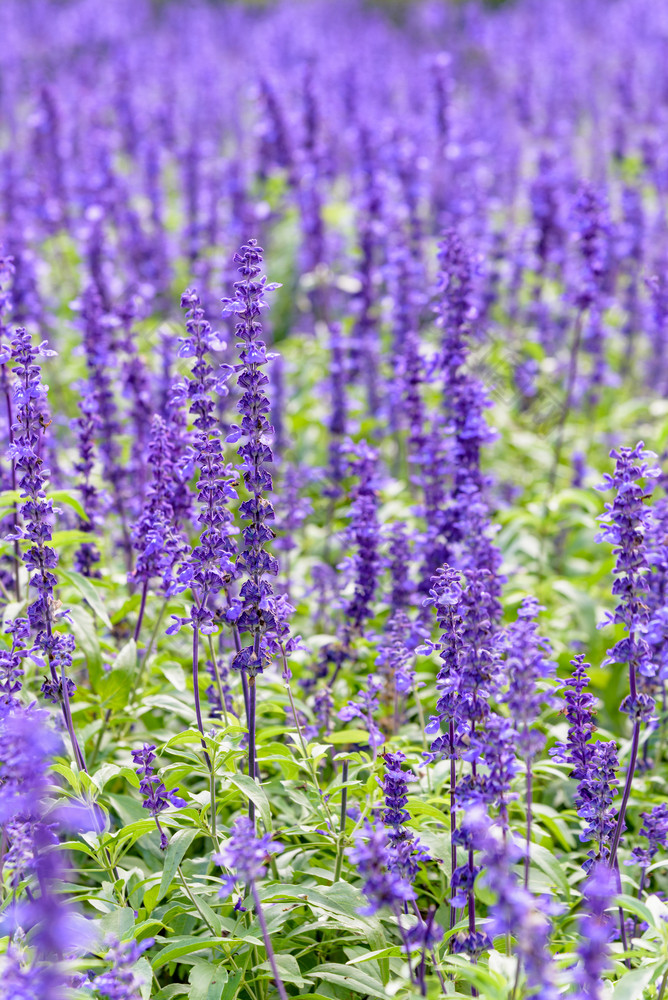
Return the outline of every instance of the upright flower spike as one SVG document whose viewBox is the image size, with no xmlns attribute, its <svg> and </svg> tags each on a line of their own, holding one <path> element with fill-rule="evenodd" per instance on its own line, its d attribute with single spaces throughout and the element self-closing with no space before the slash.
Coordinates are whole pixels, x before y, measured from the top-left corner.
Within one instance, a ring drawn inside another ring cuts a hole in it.
<svg viewBox="0 0 668 1000">
<path fill-rule="evenodd" d="M 190 588 L 194 601 L 188 618 L 173 616 L 174 622 L 167 630 L 168 635 L 176 632 L 185 624 L 191 624 L 193 632 L 193 653 L 192 657 L 193 685 L 197 723 L 204 748 L 204 732 L 199 689 L 199 636 L 215 633 L 220 614 L 215 603 L 221 592 L 227 595 L 236 573 L 233 557 L 235 551 L 233 519 L 228 506 L 230 500 L 236 498 L 236 477 L 231 466 L 224 462 L 221 437 L 213 396 L 227 394 L 226 380 L 230 376 L 226 368 L 217 374 L 207 358 L 211 352 L 226 345 L 212 332 L 195 289 L 187 289 L 181 297 L 181 306 L 186 309 L 187 336 L 180 339 L 179 356 L 195 358 L 191 376 L 174 386 L 170 409 L 172 416 L 177 416 L 181 403 L 188 401 L 195 428 L 195 432 L 188 464 L 199 471 L 197 486 L 199 510 L 198 522 L 203 526 L 199 540 L 179 569 L 176 580 L 168 588 L 173 592 Z M 168 504 L 178 495 L 178 490 L 172 489 Z M 209 767 L 210 760 L 205 749 L 205 758 Z"/>
<path fill-rule="evenodd" d="M 147 809 L 154 818 L 160 837 L 160 847 L 163 851 L 167 849 L 169 841 L 167 836 L 159 821 L 159 814 L 171 805 L 178 807 L 186 807 L 186 802 L 178 796 L 178 788 L 167 791 L 163 782 L 155 772 L 154 762 L 156 758 L 155 745 L 144 744 L 142 748 L 131 752 L 140 780 L 140 790 L 144 799 L 143 808 Z"/>
<path fill-rule="evenodd" d="M 394 753 L 387 752 L 383 756 L 385 771 L 383 785 L 385 801 L 385 809 L 382 814 L 382 819 L 387 829 L 393 855 L 391 866 L 398 874 L 412 884 L 418 871 L 420 860 L 428 860 L 428 856 L 412 831 L 405 825 L 411 817 L 406 807 L 408 799 L 408 783 L 417 779 L 410 771 L 404 771 L 402 765 L 406 758 L 400 750 Z"/>
<path fill-rule="evenodd" d="M 273 841 L 269 832 L 258 838 L 255 831 L 255 824 L 250 817 L 240 817 L 235 822 L 230 839 L 213 858 L 215 864 L 226 868 L 231 872 L 223 881 L 219 894 L 222 898 L 228 896 L 236 884 L 242 884 L 250 887 L 255 910 L 265 943 L 265 947 L 276 985 L 281 1000 L 289 1000 L 279 973 L 266 921 L 257 886 L 257 882 L 266 875 L 266 864 L 268 855 L 279 853 L 283 850 L 283 844 Z"/>
<path fill-rule="evenodd" d="M 584 867 L 587 871 L 597 858 L 607 858 L 609 854 L 610 840 L 616 825 L 614 800 L 618 783 L 616 776 L 618 765 L 616 744 L 612 741 L 591 742 L 595 729 L 595 697 L 587 690 L 589 682 L 584 656 L 580 654 L 570 663 L 575 669 L 566 683 L 565 714 L 569 724 L 567 742 L 556 744 L 549 753 L 559 761 L 571 764 L 571 777 L 578 779 L 575 801 L 576 812 L 587 824 L 579 836 L 582 841 L 596 841 L 596 847 L 590 851 Z"/>
<path fill-rule="evenodd" d="M 171 457 L 171 444 L 167 425 L 163 418 L 156 414 L 152 420 L 149 448 L 146 461 L 151 473 L 141 515 L 132 533 L 132 543 L 139 555 L 130 579 L 142 582 L 142 601 L 135 630 L 135 641 L 139 637 L 146 601 L 147 592 L 151 579 L 159 576 L 163 593 L 170 593 L 174 584 L 173 575 L 174 567 L 185 549 L 185 543 L 176 523 L 171 501 L 173 492 L 174 472 Z"/>
<path fill-rule="evenodd" d="M 105 956 L 105 961 L 110 963 L 110 968 L 93 979 L 92 984 L 97 992 L 107 1000 L 134 1000 L 141 995 L 141 988 L 144 984 L 144 980 L 139 977 L 133 967 L 135 966 L 142 954 L 154 944 L 154 938 L 148 938 L 139 943 L 133 940 L 129 941 L 112 943 L 110 950 Z"/>
<path fill-rule="evenodd" d="M 628 663 L 630 691 L 620 706 L 633 722 L 631 750 L 623 794 L 608 860 L 611 867 L 615 864 L 618 846 L 624 829 L 625 815 L 637 760 L 641 723 L 651 717 L 654 706 L 653 699 L 639 688 L 639 678 L 653 675 L 656 670 L 644 632 L 649 621 L 649 609 L 646 602 L 649 570 L 646 536 L 650 529 L 651 511 L 645 502 L 661 470 L 648 464 L 656 457 L 645 450 L 642 441 L 634 448 L 625 448 L 609 453 L 617 461 L 614 475 L 606 474 L 600 490 L 615 489 L 615 499 L 605 504 L 605 512 L 600 518 L 604 528 L 596 539 L 612 542 L 615 559 L 613 593 L 620 600 L 614 612 L 607 615 L 603 624 L 621 624 L 628 633 L 609 650 L 606 664 Z"/>
<path fill-rule="evenodd" d="M 415 892 L 406 879 L 397 873 L 389 831 L 381 824 L 373 825 L 367 822 L 364 830 L 357 834 L 354 846 L 348 850 L 348 855 L 352 863 L 364 878 L 363 891 L 369 904 L 358 912 L 364 915 L 373 915 L 386 906 L 396 913 L 402 908 L 404 903 L 415 899 Z"/>
<path fill-rule="evenodd" d="M 42 690 L 48 700 L 60 703 L 78 766 L 85 771 L 85 761 L 73 729 L 69 699 L 76 687 L 66 672 L 71 668 L 74 645 L 73 636 L 53 631 L 58 619 L 58 605 L 53 594 L 57 579 L 53 572 L 58 563 L 58 555 L 51 545 L 53 504 L 46 496 L 48 473 L 39 454 L 39 441 L 46 427 L 42 407 L 47 399 L 47 387 L 41 383 L 41 370 L 37 360 L 40 356 L 53 356 L 55 352 L 48 350 L 44 341 L 38 348 L 33 346 L 30 334 L 20 327 L 15 333 L 11 346 L 11 357 L 15 379 L 14 386 L 15 420 L 10 455 L 15 467 L 23 501 L 21 506 L 24 528 L 17 528 L 15 536 L 28 542 L 29 547 L 22 556 L 30 575 L 29 586 L 37 592 L 35 600 L 27 607 L 27 617 L 31 629 L 35 634 L 35 645 L 48 661 L 50 676 L 45 679 Z"/>
<path fill-rule="evenodd" d="M 11 878 L 16 904 L 7 906 L 4 916 L 12 943 L 5 962 L 0 961 L 0 974 L 9 991 L 3 995 L 29 1000 L 61 1000 L 66 982 L 61 962 L 85 937 L 84 928 L 64 901 L 60 888 L 64 878 L 61 853 L 58 849 L 53 807 L 49 792 L 50 781 L 48 767 L 51 758 L 60 751 L 60 741 L 48 724 L 48 714 L 34 705 L 25 708 L 18 704 L 10 705 L 0 702 L 0 829 L 4 851 L 3 863 Z M 20 946 L 21 931 L 28 933 L 32 958 L 27 962 L 21 961 Z M 21 889 L 22 883 L 31 885 L 29 891 Z"/>
<path fill-rule="evenodd" d="M 581 963 L 572 973 L 577 986 L 577 992 L 573 994 L 574 1000 L 602 1000 L 607 994 L 604 985 L 602 974 L 609 965 L 609 945 L 612 929 L 612 921 L 605 913 L 616 891 L 614 874 L 604 862 L 598 862 L 591 869 L 583 890 L 585 902 L 585 909 L 579 920 L 580 939 L 577 950 Z"/>
<path fill-rule="evenodd" d="M 232 663 L 233 667 L 242 671 L 248 689 L 247 708 L 249 739 L 249 774 L 255 777 L 255 731 L 256 675 L 262 672 L 270 656 L 267 638 L 276 627 L 272 587 L 266 577 L 278 574 L 278 561 L 265 547 L 275 537 L 270 525 L 274 518 L 274 510 L 266 495 L 272 491 L 272 478 L 268 468 L 273 459 L 270 442 L 273 431 L 268 419 L 270 404 L 265 392 L 269 379 L 263 369 L 273 356 L 267 354 L 259 318 L 262 308 L 267 308 L 264 294 L 281 286 L 276 283 L 268 283 L 261 271 L 263 250 L 253 238 L 233 256 L 242 280 L 234 283 L 234 297 L 223 299 L 223 314 L 237 316 L 235 331 L 238 338 L 240 363 L 235 366 L 239 385 L 243 391 L 237 407 L 242 419 L 239 426 L 234 425 L 227 439 L 231 443 L 240 441 L 238 452 L 242 460 L 241 468 L 244 485 L 251 497 L 240 504 L 239 513 L 246 523 L 242 531 L 244 546 L 237 559 L 236 570 L 246 578 L 240 589 L 239 598 L 227 612 L 228 620 L 234 622 L 240 634 L 250 636 L 252 642 L 238 651 Z M 254 806 L 250 803 L 250 815 L 254 816 Z"/>
<path fill-rule="evenodd" d="M 354 593 L 344 609 L 349 628 L 354 633 L 359 633 L 372 613 L 371 606 L 376 592 L 381 562 L 379 553 L 380 531 L 378 520 L 378 491 L 377 452 L 362 440 L 356 445 L 351 444 L 350 450 L 353 456 L 350 462 L 350 470 L 358 481 L 352 492 L 352 504 L 350 514 L 349 536 L 354 548 L 352 567 L 354 579 Z"/>
<path fill-rule="evenodd" d="M 95 440 L 99 430 L 100 423 L 96 400 L 88 382 L 83 388 L 80 401 L 80 416 L 73 421 L 77 437 L 79 457 L 73 468 L 80 474 L 79 492 L 86 519 L 78 518 L 78 529 L 90 534 L 92 538 L 99 525 L 100 494 L 91 479 L 95 464 Z M 100 572 L 96 569 L 101 557 L 95 541 L 82 543 L 74 556 L 74 568 L 83 575 L 90 578 L 100 577 Z"/>
<path fill-rule="evenodd" d="M 544 746 L 545 737 L 537 728 L 538 718 L 543 708 L 553 703 L 553 697 L 550 691 L 545 689 L 545 684 L 555 678 L 556 664 L 550 659 L 551 649 L 548 640 L 538 635 L 535 619 L 541 609 L 534 597 L 527 597 L 523 601 L 517 615 L 517 620 L 507 628 L 504 639 L 506 653 L 505 670 L 509 686 L 502 699 L 508 706 L 513 723 L 517 732 L 517 747 L 519 756 L 526 764 L 526 774 L 527 848 L 525 860 L 525 888 L 528 887 L 530 862 L 533 784 L 532 766 L 537 755 Z"/>
</svg>

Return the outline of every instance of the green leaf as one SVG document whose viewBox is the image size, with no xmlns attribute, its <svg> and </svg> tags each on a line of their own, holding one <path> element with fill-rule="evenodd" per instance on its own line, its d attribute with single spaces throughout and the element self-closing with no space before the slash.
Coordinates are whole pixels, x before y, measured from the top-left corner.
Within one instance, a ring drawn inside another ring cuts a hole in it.
<svg viewBox="0 0 668 1000">
<path fill-rule="evenodd" d="M 228 979 L 228 971 L 221 966 L 213 966 L 198 959 L 193 966 L 189 975 L 190 990 L 188 994 L 190 1000 L 213 1000 L 221 995 L 223 987 Z"/>
<path fill-rule="evenodd" d="M 93 618 L 83 606 L 77 604 L 68 609 L 72 623 L 71 627 L 78 647 L 86 658 L 92 690 L 96 692 L 102 673 L 102 664 L 100 644 Z"/>
<path fill-rule="evenodd" d="M 221 995 L 220 1000 L 235 1000 L 241 981 L 243 975 L 242 970 L 239 970 L 229 977 Z"/>
<path fill-rule="evenodd" d="M 612 994 L 612 1000 L 638 1000 L 642 995 L 644 989 L 650 982 L 657 969 L 657 964 L 643 968 L 635 969 L 622 976 L 615 985 Z"/>
<path fill-rule="evenodd" d="M 362 729 L 348 729 L 330 734 L 327 738 L 329 743 L 336 745 L 340 745 L 360 743 L 368 744 L 369 740 L 369 731 Z"/>
<path fill-rule="evenodd" d="M 97 589 L 92 584 L 88 579 L 81 574 L 72 570 L 68 571 L 59 568 L 59 573 L 61 578 L 75 587 L 90 606 L 93 611 L 101 620 L 108 629 L 112 630 L 112 624 L 107 613 Z"/>
<path fill-rule="evenodd" d="M 85 521 L 89 520 L 83 507 L 78 499 L 65 490 L 57 490 L 47 493 L 47 498 L 52 500 L 57 503 L 62 503 L 74 509 L 81 519 Z M 93 540 L 95 536 L 91 533 L 87 533 L 87 541 Z"/>
<path fill-rule="evenodd" d="M 225 777 L 251 800 L 259 811 L 266 828 L 270 830 L 272 827 L 271 815 L 269 803 L 264 789 L 253 780 L 250 776 L 241 774 L 226 774 Z"/>
<path fill-rule="evenodd" d="M 306 981 L 302 975 L 296 958 L 290 954 L 282 953 L 275 954 L 276 963 L 281 977 L 284 981 L 292 983 L 300 987 L 307 985 Z M 265 971 L 269 973 L 270 977 L 273 977 L 270 962 L 266 961 L 257 966 L 257 969 Z"/>
<path fill-rule="evenodd" d="M 370 996 L 382 1000 L 389 1000 L 390 996 L 379 981 L 363 971 L 346 965 L 334 963 L 326 963 L 310 970 L 307 977 L 316 981 L 327 982 L 340 986 L 351 992 Z"/>
<path fill-rule="evenodd" d="M 212 949 L 223 944 L 229 939 L 221 937 L 216 938 L 206 937 L 180 936 L 171 940 L 167 946 L 161 949 L 151 962 L 154 971 L 169 963 L 187 955 L 200 951 Z"/>
<path fill-rule="evenodd" d="M 181 862 L 187 850 L 197 835 L 197 830 L 181 830 L 173 835 L 165 856 L 162 874 L 158 896 L 158 900 L 164 896 L 172 882 L 177 869 Z"/>
</svg>

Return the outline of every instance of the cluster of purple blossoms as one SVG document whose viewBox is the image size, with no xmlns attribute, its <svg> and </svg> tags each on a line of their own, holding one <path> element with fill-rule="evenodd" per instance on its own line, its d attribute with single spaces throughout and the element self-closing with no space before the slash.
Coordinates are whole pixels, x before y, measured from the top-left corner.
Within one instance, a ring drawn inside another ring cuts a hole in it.
<svg viewBox="0 0 668 1000">
<path fill-rule="evenodd" d="M 187 337 L 180 339 L 179 356 L 195 358 L 191 377 L 174 387 L 173 406 L 188 401 L 194 419 L 195 437 L 188 460 L 199 472 L 197 487 L 200 512 L 198 520 L 202 527 L 199 541 L 179 570 L 175 587 L 181 590 L 191 587 L 195 601 L 188 619 L 176 618 L 167 634 L 175 632 L 184 624 L 192 623 L 194 631 L 209 634 L 216 630 L 216 611 L 212 604 L 221 592 L 225 593 L 236 574 L 233 558 L 236 551 L 233 535 L 232 516 L 227 503 L 237 496 L 234 487 L 236 480 L 232 467 L 225 464 L 213 395 L 226 395 L 228 372 L 215 373 L 207 358 L 210 352 L 224 348 L 224 344 L 211 330 L 195 290 L 187 289 L 180 302 L 186 310 Z"/>
<path fill-rule="evenodd" d="M 47 387 L 41 383 L 41 368 L 36 362 L 38 357 L 55 355 L 43 344 L 34 348 L 29 334 L 23 329 L 18 329 L 12 341 L 10 353 L 4 348 L 3 357 L 11 357 L 15 377 L 14 387 L 15 419 L 10 455 L 17 477 L 23 502 L 21 508 L 24 524 L 22 528 L 16 527 L 13 538 L 28 542 L 29 546 L 22 557 L 30 575 L 30 586 L 36 590 L 38 596 L 27 608 L 28 623 L 35 634 L 35 645 L 48 662 L 50 676 L 45 679 L 42 690 L 47 700 L 60 703 L 72 743 L 74 755 L 80 768 L 85 770 L 85 761 L 73 730 L 69 700 L 76 687 L 68 674 L 71 667 L 75 645 L 73 636 L 53 631 L 59 617 L 59 605 L 52 594 L 58 579 L 53 572 L 58 563 L 57 553 L 51 545 L 53 506 L 45 491 L 48 473 L 39 454 L 39 442 L 45 428 L 44 410 L 47 398 Z"/>
<path fill-rule="evenodd" d="M 15 697 L 21 689 L 23 672 L 22 662 L 25 656 L 29 653 L 27 645 L 30 638 L 30 628 L 27 618 L 18 618 L 6 623 L 4 632 L 11 635 L 12 643 L 10 649 L 4 648 L 0 649 L 0 706 L 16 707 L 19 703 L 19 699 Z"/>
<path fill-rule="evenodd" d="M 361 631 L 371 614 L 371 606 L 377 588 L 381 562 L 379 551 L 380 531 L 378 520 L 378 485 L 377 452 L 362 440 L 357 444 L 350 443 L 349 449 L 353 456 L 349 464 L 349 471 L 357 478 L 357 484 L 351 492 L 352 502 L 350 513 L 349 537 L 354 551 L 351 567 L 354 584 L 354 592 L 344 609 L 348 627 L 355 633 Z"/>
<path fill-rule="evenodd" d="M 582 963 L 572 972 L 577 985 L 576 1000 L 602 1000 L 607 995 L 602 978 L 603 973 L 609 965 L 609 945 L 612 929 L 612 920 L 607 916 L 606 911 L 616 891 L 615 874 L 605 862 L 597 862 L 591 867 L 583 889 L 585 908 L 579 920 L 580 940 L 577 951 Z"/>
<path fill-rule="evenodd" d="M 374 674 L 369 674 L 366 680 L 366 687 L 359 691 L 355 699 L 348 702 L 338 713 L 338 718 L 345 722 L 349 722 L 355 719 L 360 719 L 369 733 L 369 742 L 375 760 L 377 747 L 381 746 L 385 741 L 385 736 L 378 727 L 374 720 L 374 715 L 379 709 L 379 695 L 383 688 L 383 681 Z"/>
<path fill-rule="evenodd" d="M 536 617 L 541 609 L 535 598 L 528 597 L 523 600 L 517 615 L 517 620 L 506 629 L 501 641 L 506 655 L 504 666 L 508 686 L 501 699 L 508 707 L 513 724 L 518 732 L 517 741 L 519 756 L 526 761 L 528 769 L 533 759 L 544 746 L 545 736 L 537 730 L 537 722 L 542 710 L 553 704 L 554 700 L 549 688 L 556 671 L 556 663 L 550 659 L 551 651 L 549 641 L 537 633 Z"/>
<path fill-rule="evenodd" d="M 28 1000 L 60 1000 L 66 983 L 60 959 L 86 938 L 76 914 L 62 900 L 58 889 L 64 878 L 61 852 L 57 850 L 57 815 L 50 800 L 48 767 L 51 759 L 61 750 L 60 740 L 49 726 L 47 713 L 33 705 L 28 707 L 0 702 L 0 829 L 6 870 L 12 871 L 11 884 L 15 890 L 24 879 L 30 884 L 26 901 L 11 903 L 5 912 L 6 927 L 12 940 L 2 972 L 3 982 L 10 991 L 7 995 Z M 28 963 L 22 960 L 19 943 L 24 933 L 29 935 L 32 957 Z"/>
<path fill-rule="evenodd" d="M 145 984 L 133 968 L 141 957 L 154 943 L 154 939 L 148 937 L 139 943 L 135 941 L 115 942 L 105 956 L 105 961 L 110 963 L 110 968 L 94 978 L 91 984 L 99 994 L 107 1000 L 135 1000 L 141 993 L 141 986 Z"/>
<path fill-rule="evenodd" d="M 256 836 L 254 825 L 248 817 L 242 816 L 235 821 L 230 838 L 218 854 L 214 854 L 214 862 L 218 865 L 226 868 L 231 872 L 223 881 L 219 894 L 224 898 L 230 894 L 237 883 L 242 884 L 254 883 L 263 878 L 266 873 L 266 866 L 269 855 L 280 853 L 284 845 L 272 839 L 271 834 L 267 833 L 260 837 Z"/>
<path fill-rule="evenodd" d="M 407 757 L 400 751 L 392 753 L 388 752 L 383 755 L 385 767 L 383 786 L 385 805 L 381 818 L 387 829 L 390 844 L 393 854 L 390 867 L 411 884 L 418 870 L 420 861 L 428 860 L 428 855 L 411 830 L 405 826 L 411 817 L 406 807 L 408 799 L 408 783 L 417 780 L 412 773 L 404 770 L 402 766 Z"/>
<path fill-rule="evenodd" d="M 160 837 L 160 850 L 166 850 L 168 843 L 168 838 L 159 820 L 159 814 L 170 806 L 185 807 L 187 803 L 177 795 L 179 789 L 175 788 L 168 791 L 160 777 L 156 774 L 153 762 L 156 758 L 156 745 L 145 744 L 142 748 L 131 752 L 140 780 L 140 791 L 144 799 L 143 807 L 149 811 L 155 820 Z"/>
<path fill-rule="evenodd" d="M 609 864 L 614 865 L 619 844 L 624 827 L 625 814 L 637 761 L 641 722 L 652 718 L 654 699 L 642 689 L 643 678 L 652 678 L 657 670 L 651 656 L 651 650 L 644 633 L 649 622 L 650 613 L 647 601 L 649 567 L 646 537 L 651 527 L 651 511 L 645 502 L 661 470 L 648 464 L 656 456 L 645 451 L 641 441 L 635 448 L 625 448 L 609 453 L 616 461 L 615 473 L 605 475 L 601 490 L 615 489 L 614 501 L 606 503 L 604 515 L 599 516 L 604 529 L 596 538 L 612 543 L 615 559 L 613 595 L 619 599 L 615 611 L 607 614 L 602 625 L 621 624 L 628 633 L 609 650 L 605 665 L 624 663 L 628 664 L 630 690 L 620 707 L 633 721 L 631 752 L 617 822 L 611 841 Z"/>
<path fill-rule="evenodd" d="M 74 467 L 80 478 L 79 492 L 86 517 L 78 520 L 79 530 L 93 534 L 100 526 L 100 494 L 91 477 L 95 466 L 95 440 L 99 431 L 100 423 L 96 401 L 88 382 L 82 390 L 79 406 L 81 415 L 72 422 L 77 435 L 79 458 Z M 95 578 L 101 575 L 96 567 L 101 558 L 97 545 L 93 542 L 84 542 L 75 553 L 74 568 L 88 578 Z"/>
<path fill-rule="evenodd" d="M 176 522 L 171 502 L 171 496 L 174 473 L 171 451 L 171 442 L 167 424 L 161 416 L 156 414 L 152 419 L 147 464 L 151 472 L 151 479 L 147 488 L 140 517 L 132 533 L 132 545 L 138 553 L 136 564 L 130 579 L 140 581 L 144 586 L 143 601 L 150 581 L 154 578 L 160 578 L 163 594 L 171 593 L 174 585 L 173 568 L 184 552 L 185 542 Z"/>
<path fill-rule="evenodd" d="M 616 810 L 614 804 L 618 782 L 616 776 L 618 765 L 616 744 L 612 741 L 591 741 L 596 728 L 595 721 L 596 699 L 588 689 L 589 681 L 584 655 L 580 654 L 571 663 L 575 670 L 566 682 L 565 713 L 569 725 L 566 743 L 557 743 L 549 752 L 555 759 L 571 765 L 571 776 L 578 781 L 575 802 L 576 812 L 587 823 L 580 835 L 582 842 L 595 841 L 597 847 L 590 852 L 584 867 L 589 870 L 595 858 L 608 858 L 610 841 L 616 825 Z"/>
<path fill-rule="evenodd" d="M 547 903 L 540 905 L 526 888 L 520 884 L 512 868 L 523 853 L 510 837 L 498 836 L 489 826 L 489 821 L 481 807 L 475 807 L 465 817 L 462 826 L 470 837 L 476 849 L 481 851 L 480 865 L 485 874 L 480 879 L 496 898 L 488 909 L 488 921 L 484 933 L 489 947 L 495 937 L 511 935 L 516 940 L 515 953 L 524 970 L 527 986 L 534 991 L 531 995 L 542 1000 L 557 1000 L 559 993 L 556 983 L 556 967 L 549 949 L 550 919 Z"/>
<path fill-rule="evenodd" d="M 238 373 L 238 383 L 243 391 L 237 407 L 242 418 L 240 426 L 234 425 L 227 438 L 228 442 L 242 441 L 237 450 L 243 462 L 241 468 L 244 484 L 250 496 L 239 507 L 240 516 L 247 522 L 242 530 L 244 547 L 237 560 L 237 573 L 243 572 L 246 578 L 240 589 L 239 598 L 227 612 L 228 621 L 234 621 L 240 633 L 251 635 L 252 644 L 239 650 L 233 661 L 233 668 L 244 670 L 249 679 L 262 671 L 268 659 L 265 638 L 275 627 L 272 586 L 264 577 L 278 574 L 278 562 L 265 548 L 275 535 L 268 523 L 274 520 L 274 509 L 265 494 L 272 492 L 272 478 L 267 466 L 274 460 L 269 442 L 273 431 L 267 416 L 271 407 L 264 390 L 270 382 L 263 368 L 273 356 L 266 353 L 266 345 L 260 338 L 262 327 L 259 318 L 262 309 L 268 307 L 263 295 L 281 286 L 276 283 L 268 283 L 261 271 L 263 249 L 252 239 L 233 256 L 243 280 L 234 283 L 235 298 L 223 299 L 223 314 L 237 316 L 235 332 L 239 339 L 240 363 L 233 368 Z"/>
<path fill-rule="evenodd" d="M 363 890 L 369 904 L 358 911 L 363 915 L 373 915 L 385 906 L 397 913 L 406 903 L 415 899 L 415 893 L 408 880 L 398 873 L 389 831 L 381 824 L 373 825 L 367 821 L 364 829 L 356 835 L 354 846 L 348 850 L 348 856 L 351 862 L 364 879 Z"/>
<path fill-rule="evenodd" d="M 641 892 L 644 887 L 647 876 L 647 870 L 652 863 L 659 849 L 666 849 L 668 845 L 668 804 L 660 803 L 650 811 L 641 813 L 642 824 L 639 834 L 647 840 L 647 847 L 635 846 L 632 851 L 632 861 L 626 862 L 630 864 L 634 862 L 641 867 Z"/>
</svg>

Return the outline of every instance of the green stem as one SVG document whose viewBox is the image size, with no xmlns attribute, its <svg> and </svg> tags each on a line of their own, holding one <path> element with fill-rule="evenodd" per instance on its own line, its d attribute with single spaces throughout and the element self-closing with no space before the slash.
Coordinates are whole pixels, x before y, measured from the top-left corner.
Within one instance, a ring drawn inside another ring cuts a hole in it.
<svg viewBox="0 0 668 1000">
<path fill-rule="evenodd" d="M 348 764 L 347 760 L 343 762 L 342 771 L 342 794 L 340 816 L 340 825 L 337 849 L 337 853 L 334 877 L 334 882 L 338 881 L 341 875 L 343 856 L 347 810 L 347 798 Z"/>
</svg>

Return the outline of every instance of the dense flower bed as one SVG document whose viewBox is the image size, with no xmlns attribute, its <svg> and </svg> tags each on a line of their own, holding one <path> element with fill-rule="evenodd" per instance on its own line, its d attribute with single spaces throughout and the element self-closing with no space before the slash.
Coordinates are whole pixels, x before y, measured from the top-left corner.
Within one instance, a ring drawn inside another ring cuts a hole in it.
<svg viewBox="0 0 668 1000">
<path fill-rule="evenodd" d="M 141 0 L 5 0 L 0 9 L 0 374 L 4 444 L 0 494 L 0 997 L 16 1000 L 172 1000 L 455 997 L 626 1000 L 665 998 L 668 981 L 666 678 L 668 623 L 668 8 L 654 0 L 520 0 L 501 9 L 426 1 L 389 10 L 346 0 L 215 5 Z"/>
</svg>

